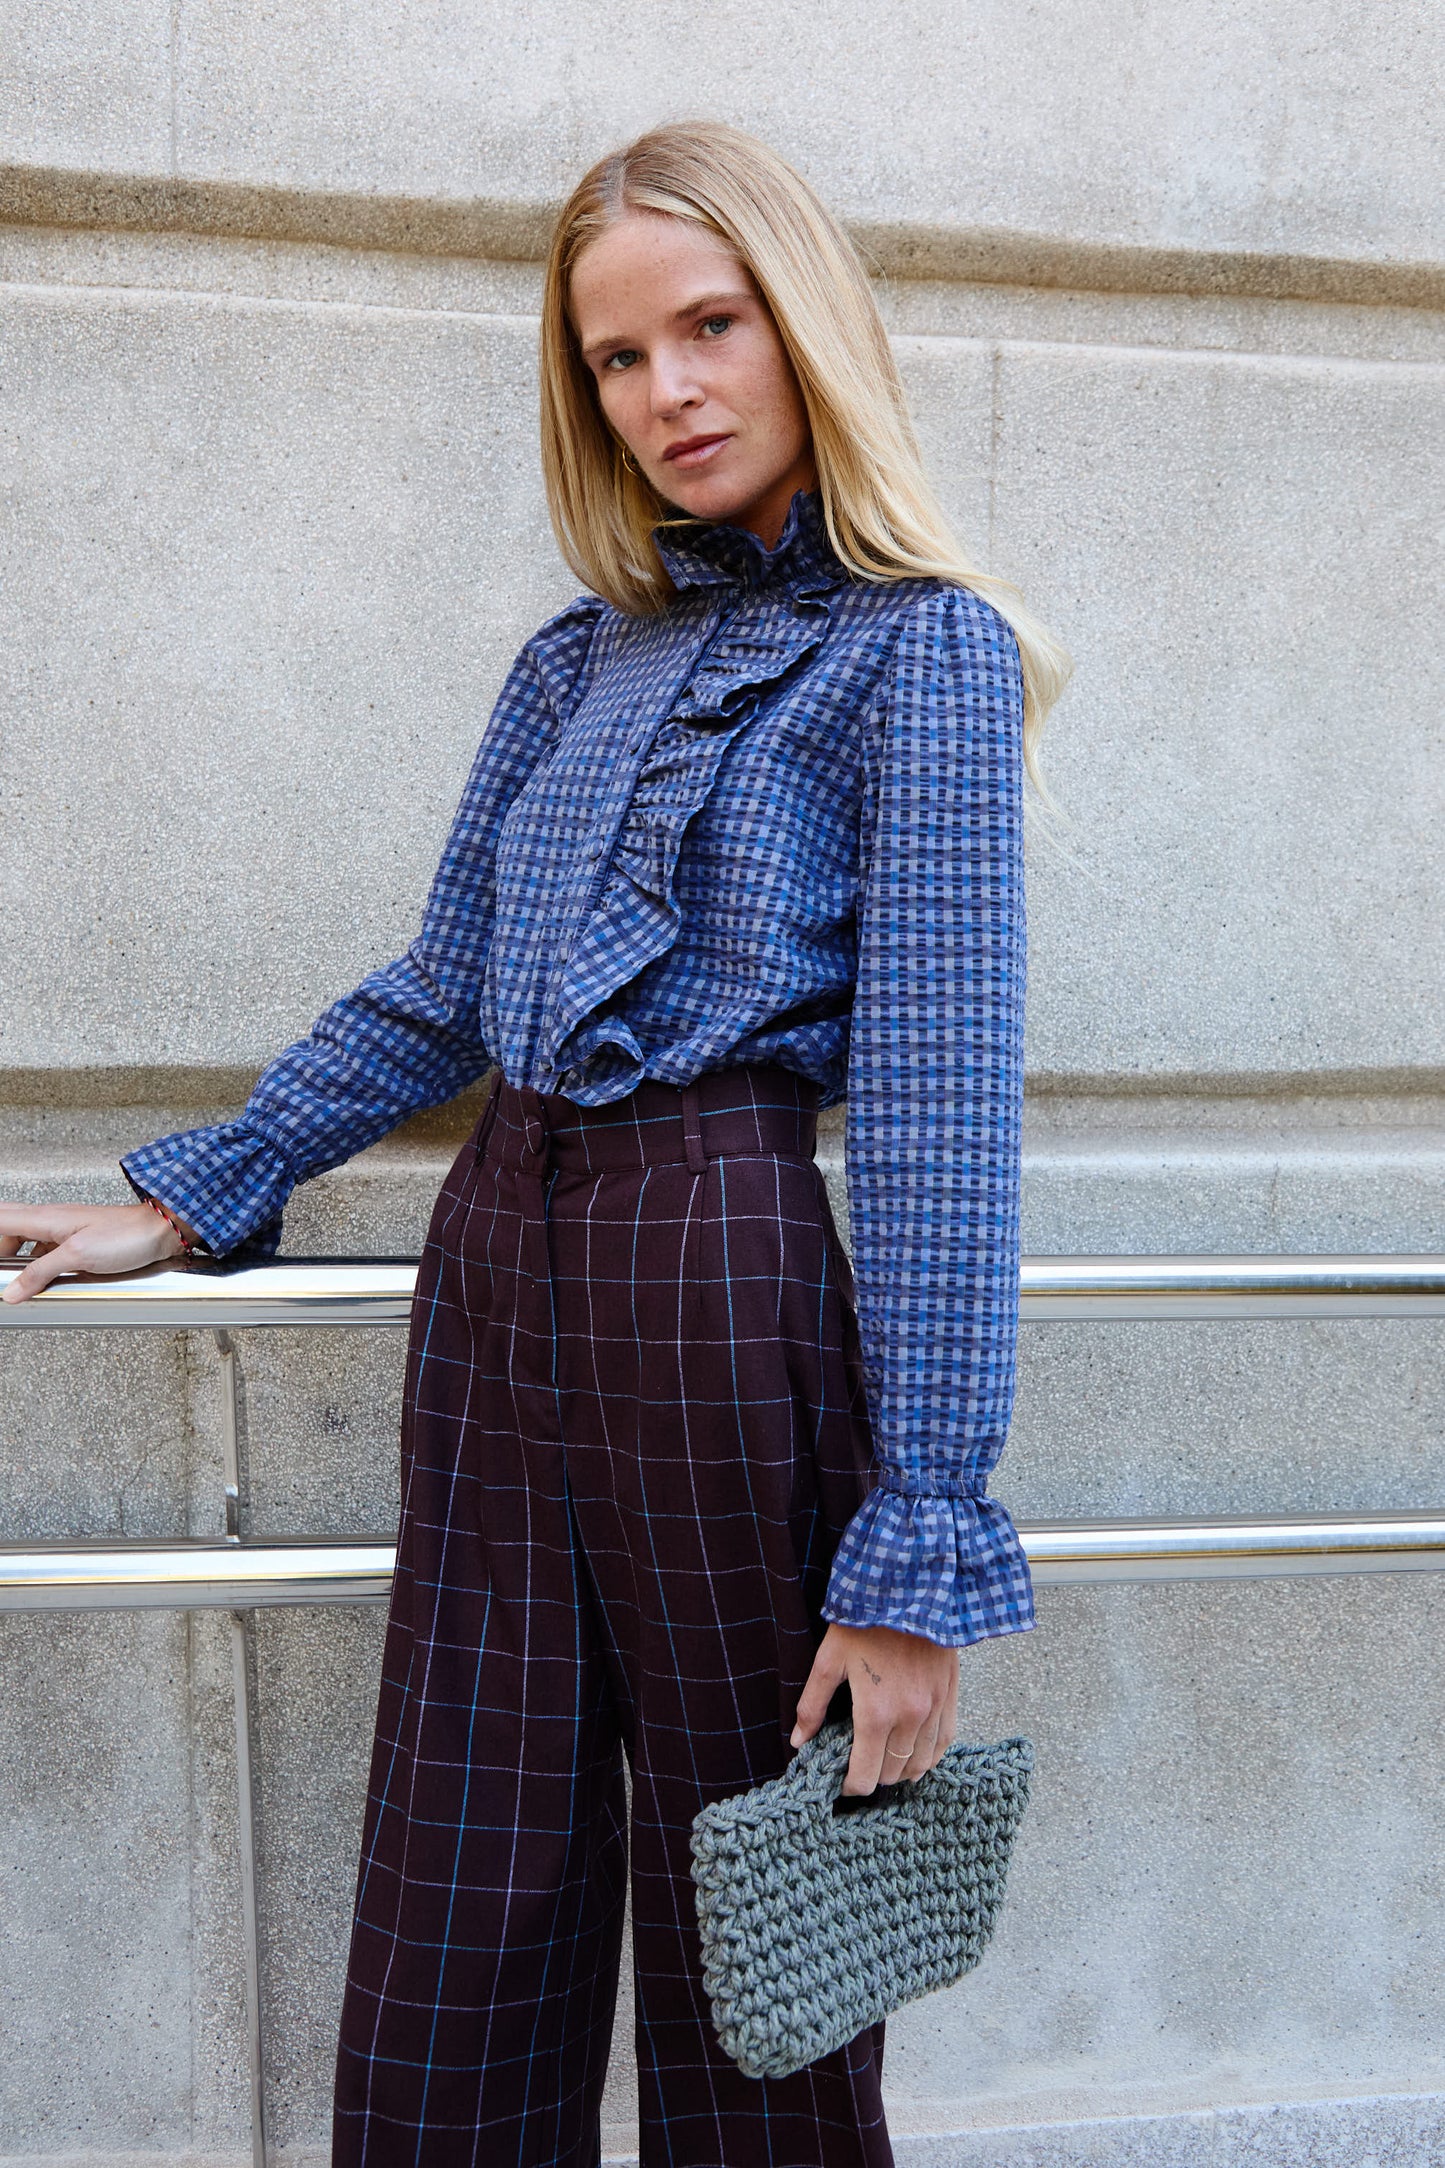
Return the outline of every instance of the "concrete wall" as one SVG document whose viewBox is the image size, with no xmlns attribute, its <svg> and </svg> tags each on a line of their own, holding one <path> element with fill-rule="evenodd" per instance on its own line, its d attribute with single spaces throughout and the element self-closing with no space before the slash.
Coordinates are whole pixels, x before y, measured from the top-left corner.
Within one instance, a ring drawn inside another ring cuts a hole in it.
<svg viewBox="0 0 1445 2168">
<path fill-rule="evenodd" d="M 468 760 L 515 644 L 572 585 L 551 548 L 532 448 L 536 255 L 548 208 L 587 155 L 660 114 L 707 110 L 758 128 L 803 165 L 869 244 L 933 468 L 964 535 L 1058 627 L 1079 664 L 1047 749 L 1073 838 L 1033 854 L 1027 1241 L 1035 1250 L 1444 1249 L 1439 614 L 1445 362 L 1439 11 L 1420 5 L 890 6 L 436 9 L 0 4 L 0 900 L 0 1190 L 119 1197 L 118 1150 L 236 1105 L 265 1055 L 410 934 Z M 918 2164 L 1429 2162 L 1443 2153 L 1440 1586 L 1403 1578 L 1045 1593 L 1039 1631 L 965 1657 L 963 1728 L 1033 1734 L 1041 1774 L 998 1944 L 976 1976 L 891 2025 L 887 2079 L 900 2156 Z M 8 1620 L 0 1637 L 1 2160 L 240 2161 L 248 2137 L 225 1623 L 197 1616 Z M 1014 1437 L 996 1485 L 1021 1516 L 1436 1504 L 1445 1424 L 1437 1328 L 1379 1325 L 1029 1327 Z M 378 1613 L 269 1614 L 255 1629 L 272 2134 L 289 2157 L 319 2160 L 379 1643 Z M 219 1530 L 219 1405 L 208 1342 L 117 1334 L 0 1345 L 0 1537 Z M 399 1335 L 253 1334 L 244 1344 L 255 1530 L 387 1530 L 394 1521 Z M 297 1253 L 414 1250 L 465 1108 L 414 1125 L 301 1195 L 287 1237 Z M 608 2142 L 629 2146 L 630 2069 L 619 2035 Z M 826 1145 L 842 1212 L 839 1124 Z"/>
</svg>

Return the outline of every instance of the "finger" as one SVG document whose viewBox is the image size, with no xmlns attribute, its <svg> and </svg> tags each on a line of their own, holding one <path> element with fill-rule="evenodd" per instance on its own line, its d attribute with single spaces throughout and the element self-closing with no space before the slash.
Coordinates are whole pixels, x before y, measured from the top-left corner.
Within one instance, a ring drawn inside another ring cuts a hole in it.
<svg viewBox="0 0 1445 2168">
<path fill-rule="evenodd" d="M 896 1785 L 914 1777 L 918 1753 L 917 1744 L 911 1749 L 896 1746 L 891 1742 L 884 1752 L 879 1781 L 885 1785 Z"/>
<path fill-rule="evenodd" d="M 73 1209 L 18 1205 L 0 1205 L 0 1236 L 22 1242 L 41 1239 L 61 1240 L 73 1230 L 75 1215 Z"/>
<path fill-rule="evenodd" d="M 854 1794 L 871 1792 L 879 1782 L 895 1782 L 911 1748 L 911 1740 L 900 1734 L 900 1724 L 859 1722 L 855 1705 L 855 1731 L 854 1744 L 842 1790 L 846 1793 Z M 904 1718 L 901 1729 L 906 1734 L 911 1728 Z"/>
<path fill-rule="evenodd" d="M 67 1242 L 59 1242 L 30 1260 L 4 1291 L 2 1300 L 13 1303 L 30 1298 L 42 1290 L 62 1273 L 80 1269 Z"/>
<path fill-rule="evenodd" d="M 46 1204 L 33 1201 L 0 1201 L 0 1224 L 7 1233 L 25 1228 L 45 1227 L 51 1231 L 76 1224 L 96 1208 L 75 1204 Z"/>
<path fill-rule="evenodd" d="M 815 1655 L 812 1667 L 798 1704 L 795 1725 L 789 1742 L 796 1747 L 813 1736 L 820 1727 L 834 1692 L 844 1673 L 844 1659 L 840 1651 L 825 1638 Z"/>
<path fill-rule="evenodd" d="M 914 1783 L 929 1771 L 936 1759 L 936 1745 L 941 1715 L 941 1710 L 927 1718 L 917 1732 L 912 1749 L 899 1773 L 902 1778 Z"/>
</svg>

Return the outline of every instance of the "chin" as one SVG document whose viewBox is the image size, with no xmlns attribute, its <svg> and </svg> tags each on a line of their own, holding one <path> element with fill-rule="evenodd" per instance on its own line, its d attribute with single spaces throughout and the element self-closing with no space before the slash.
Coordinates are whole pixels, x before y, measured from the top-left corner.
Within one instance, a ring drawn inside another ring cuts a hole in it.
<svg viewBox="0 0 1445 2168">
<path fill-rule="evenodd" d="M 736 478 L 700 476 L 669 478 L 669 486 L 658 489 L 665 501 L 691 517 L 714 522 L 729 522 L 755 502 L 761 491 L 754 485 L 740 486 Z"/>
</svg>

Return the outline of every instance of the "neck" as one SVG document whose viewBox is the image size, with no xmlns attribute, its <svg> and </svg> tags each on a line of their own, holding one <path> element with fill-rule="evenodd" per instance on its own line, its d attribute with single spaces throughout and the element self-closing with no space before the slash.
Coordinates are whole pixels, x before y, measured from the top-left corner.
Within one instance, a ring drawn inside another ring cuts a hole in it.
<svg viewBox="0 0 1445 2168">
<path fill-rule="evenodd" d="M 784 527 L 794 495 L 800 490 L 811 490 L 817 487 L 817 473 L 811 454 L 805 454 L 791 469 L 751 504 L 733 515 L 729 523 L 752 532 L 767 550 L 775 547 Z"/>
</svg>

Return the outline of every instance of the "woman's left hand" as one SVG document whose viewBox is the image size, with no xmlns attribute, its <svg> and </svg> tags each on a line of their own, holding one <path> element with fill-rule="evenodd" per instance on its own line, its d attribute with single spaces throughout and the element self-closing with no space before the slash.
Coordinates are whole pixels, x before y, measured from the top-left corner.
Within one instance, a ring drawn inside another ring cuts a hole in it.
<svg viewBox="0 0 1445 2168">
<path fill-rule="evenodd" d="M 914 1634 L 885 1626 L 856 1627 L 830 1622 L 799 1701 L 791 1743 L 796 1747 L 818 1732 L 836 1687 L 846 1677 L 850 1686 L 854 1741 L 841 1791 L 846 1794 L 870 1793 L 880 1781 L 917 1780 L 938 1762 L 956 1736 L 959 1651 Z"/>
</svg>

